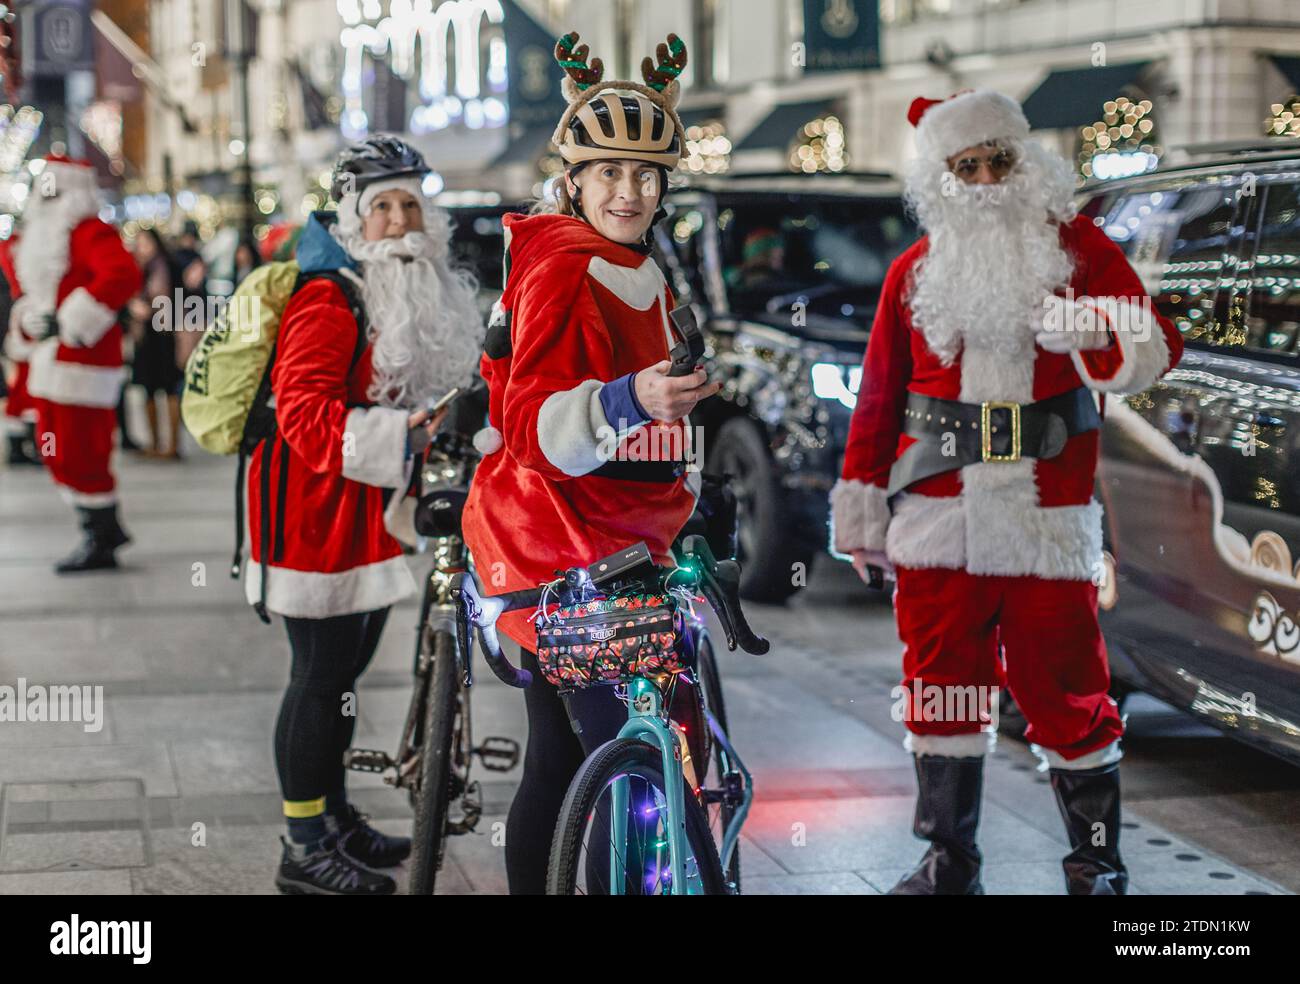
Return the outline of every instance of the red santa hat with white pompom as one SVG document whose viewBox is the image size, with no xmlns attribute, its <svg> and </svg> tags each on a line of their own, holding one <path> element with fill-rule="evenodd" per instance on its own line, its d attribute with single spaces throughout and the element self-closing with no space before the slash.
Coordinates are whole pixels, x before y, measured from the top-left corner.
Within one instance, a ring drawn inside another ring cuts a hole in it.
<svg viewBox="0 0 1300 984">
<path fill-rule="evenodd" d="M 919 156 L 932 160 L 942 162 L 965 148 L 996 140 L 1009 138 L 1023 139 L 1029 136 L 1030 128 L 1021 106 L 1012 99 L 993 90 L 962 90 L 943 101 L 921 97 L 914 100 L 909 108 L 908 119 L 916 129 L 915 139 Z"/>
</svg>

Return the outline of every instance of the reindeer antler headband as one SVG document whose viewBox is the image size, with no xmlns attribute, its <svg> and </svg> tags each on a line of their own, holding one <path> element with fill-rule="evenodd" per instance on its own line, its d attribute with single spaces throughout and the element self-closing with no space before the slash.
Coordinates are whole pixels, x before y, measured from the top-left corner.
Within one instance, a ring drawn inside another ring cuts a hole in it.
<svg viewBox="0 0 1300 984">
<path fill-rule="evenodd" d="M 684 129 L 676 111 L 682 90 L 678 78 L 688 63 L 686 46 L 676 34 L 671 33 L 656 48 L 656 59 L 644 58 L 641 65 L 644 84 L 628 80 L 603 81 L 604 65 L 600 58 L 590 58 L 588 44 L 578 44 L 579 34 L 572 31 L 558 39 L 554 56 L 566 73 L 562 83 L 562 92 L 568 105 L 554 132 L 552 140 L 557 147 L 562 147 L 572 119 L 590 102 L 602 94 L 619 91 L 638 94 L 661 108 L 684 141 Z"/>
</svg>

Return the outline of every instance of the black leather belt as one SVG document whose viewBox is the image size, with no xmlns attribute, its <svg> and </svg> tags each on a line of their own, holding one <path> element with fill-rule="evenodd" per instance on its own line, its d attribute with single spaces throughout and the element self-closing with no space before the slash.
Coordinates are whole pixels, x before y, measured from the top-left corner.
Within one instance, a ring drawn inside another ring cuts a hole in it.
<svg viewBox="0 0 1300 984">
<path fill-rule="evenodd" d="M 902 431 L 917 440 L 893 463 L 887 495 L 893 495 L 920 480 L 980 462 L 1013 462 L 1024 458 L 1051 459 L 1060 453 L 1070 437 L 1101 427 L 1101 418 L 1091 392 L 1082 386 L 1068 392 L 1027 405 L 1008 402 L 965 403 L 909 393 Z"/>
<path fill-rule="evenodd" d="M 675 482 L 686 472 L 687 461 L 642 461 L 610 460 L 588 474 L 596 476 L 627 481 L 636 481 L 668 484 Z"/>
</svg>

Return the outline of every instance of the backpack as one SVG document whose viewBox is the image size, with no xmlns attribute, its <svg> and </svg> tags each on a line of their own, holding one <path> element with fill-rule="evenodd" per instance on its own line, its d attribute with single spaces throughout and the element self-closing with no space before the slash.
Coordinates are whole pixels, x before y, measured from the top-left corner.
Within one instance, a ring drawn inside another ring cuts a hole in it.
<svg viewBox="0 0 1300 984">
<path fill-rule="evenodd" d="M 275 439 L 278 432 L 271 382 L 281 318 L 291 298 L 311 280 L 328 279 L 341 289 L 357 324 L 357 337 L 348 372 L 358 363 L 366 344 L 366 316 L 356 284 L 338 270 L 302 271 L 295 260 L 262 265 L 250 273 L 234 292 L 220 317 L 207 329 L 187 362 L 181 404 L 183 423 L 202 448 L 214 454 L 238 454 L 235 488 L 235 549 L 231 566 L 232 579 L 242 573 L 244 532 L 244 488 L 247 460 L 261 443 Z M 283 516 L 276 525 L 274 545 L 271 541 L 270 455 L 261 473 L 261 599 L 254 606 L 260 619 L 269 624 L 265 601 L 269 549 L 279 556 L 283 553 Z M 278 485 L 282 499 L 287 476 L 283 447 Z"/>
</svg>

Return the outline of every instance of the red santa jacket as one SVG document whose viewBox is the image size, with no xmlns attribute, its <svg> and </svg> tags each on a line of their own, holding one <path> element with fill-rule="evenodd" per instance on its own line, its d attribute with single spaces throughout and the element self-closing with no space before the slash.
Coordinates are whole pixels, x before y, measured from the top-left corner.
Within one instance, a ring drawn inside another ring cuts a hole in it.
<svg viewBox="0 0 1300 984">
<path fill-rule="evenodd" d="M 851 423 L 841 479 L 832 491 L 832 549 L 843 555 L 855 549 L 884 550 L 895 565 L 963 569 L 971 573 L 1083 580 L 1094 578 L 1101 557 L 1101 506 L 1092 497 L 1100 436 L 1097 430 L 1076 434 L 1052 459 L 978 463 L 918 481 L 890 503 L 886 496 L 891 466 L 913 440 L 901 432 L 908 393 L 967 402 L 1003 401 L 1026 404 L 1061 394 L 1083 385 L 1101 393 L 1131 394 L 1147 387 L 1180 360 L 1183 342 L 1173 323 L 1155 313 L 1138 278 L 1119 248 L 1088 218 L 1080 217 L 1060 227 L 1061 243 L 1075 263 L 1070 287 L 1076 300 L 1107 298 L 1098 307 L 1127 330 L 1113 330 L 1111 348 L 1067 354 L 1050 353 L 1036 346 L 1031 371 L 994 352 L 964 348 L 952 365 L 944 365 L 912 323 L 906 294 L 927 240 L 922 238 L 894 262 L 886 278 L 866 352 L 860 389 Z"/>
<path fill-rule="evenodd" d="M 609 460 L 682 460 L 690 455 L 686 422 L 649 421 L 637 404 L 630 384 L 635 373 L 667 357 L 672 339 L 667 316 L 673 297 L 653 260 L 599 235 L 585 221 L 560 215 L 510 216 L 505 219 L 510 276 L 500 305 L 512 315 L 508 342 L 490 333 L 480 371 L 489 388 L 489 421 L 503 436 L 503 448 L 486 456 L 476 472 L 464 516 L 464 532 L 480 577 L 490 594 L 536 586 L 569 566 L 584 565 L 643 539 L 659 562 L 672 564 L 671 543 L 691 514 L 698 489 L 696 472 L 686 472 L 674 482 L 645 482 L 592 474 Z M 523 612 L 503 615 L 499 627 L 520 645 L 535 649 L 535 632 Z"/>
<path fill-rule="evenodd" d="M 262 583 L 262 489 L 265 469 L 271 498 L 266 600 L 268 610 L 292 617 L 321 618 L 384 608 L 412 594 L 415 586 L 398 541 L 389 533 L 385 520 L 385 490 L 391 490 L 389 517 L 396 515 L 414 467 L 407 453 L 408 410 L 375 406 L 365 395 L 371 379 L 371 347 L 368 343 L 354 366 L 358 328 L 341 287 L 325 278 L 308 282 L 289 302 L 282 317 L 271 381 L 279 434 L 260 445 L 249 462 L 247 493 L 252 562 L 248 564 L 244 590 L 251 605 L 259 599 Z"/>
<path fill-rule="evenodd" d="M 58 335 L 35 343 L 23 336 L 30 369 L 27 388 L 33 397 L 64 405 L 101 408 L 116 407 L 124 378 L 121 331 L 116 314 L 141 287 L 141 272 L 114 227 L 93 216 L 80 221 L 69 234 L 68 261 L 65 271 L 50 270 L 48 275 L 59 280 L 55 293 Z M 14 282 L 14 295 L 47 293 L 34 285 Z M 21 240 L 13 248 L 19 252 L 23 247 Z"/>
</svg>

